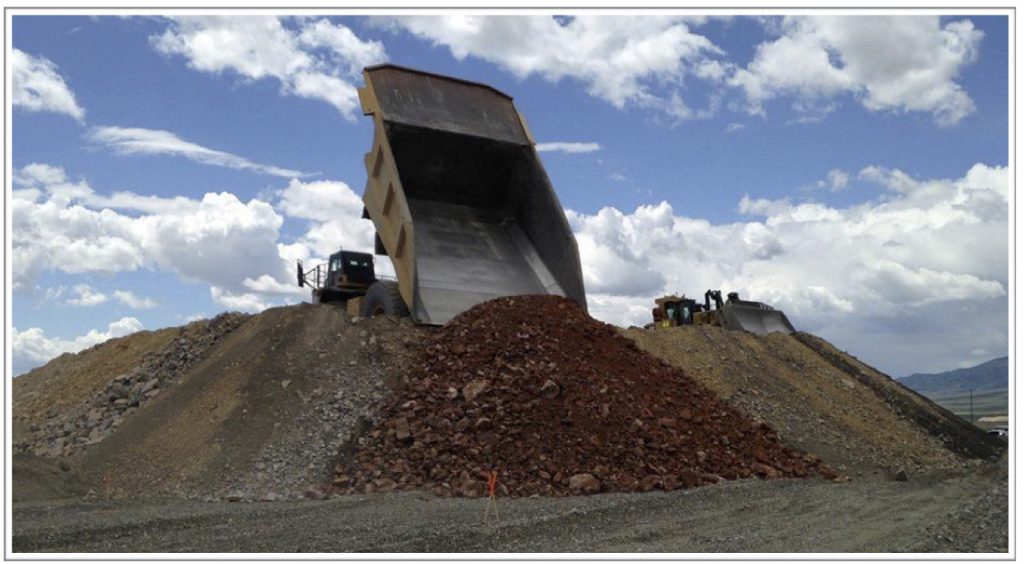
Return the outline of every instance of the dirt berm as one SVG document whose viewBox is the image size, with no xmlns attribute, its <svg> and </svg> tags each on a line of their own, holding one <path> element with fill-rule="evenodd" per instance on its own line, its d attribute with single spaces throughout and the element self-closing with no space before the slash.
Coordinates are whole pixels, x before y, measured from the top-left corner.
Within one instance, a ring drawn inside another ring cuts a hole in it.
<svg viewBox="0 0 1024 564">
<path fill-rule="evenodd" d="M 819 338 L 805 333 L 790 335 L 774 333 L 764 337 L 710 326 L 688 326 L 654 330 L 632 328 L 621 331 L 641 348 L 682 369 L 738 408 L 774 426 L 786 444 L 818 455 L 854 476 L 860 473 L 915 473 L 958 468 L 997 458 L 1004 444 L 883 374 Z"/>
<path fill-rule="evenodd" d="M 12 380 L 13 399 L 12 429 L 16 444 L 38 428 L 44 427 L 49 417 L 72 409 L 106 386 L 115 375 L 127 372 L 141 363 L 144 356 L 167 346 L 169 342 L 188 331 L 193 325 L 184 327 L 163 329 L 158 331 L 142 331 L 126 337 L 112 339 L 76 354 L 63 354 L 41 367 Z"/>
<path fill-rule="evenodd" d="M 74 355 L 66 355 L 13 381 L 14 497 L 19 500 L 76 496 L 89 493 L 102 497 L 163 497 L 201 499 L 297 499 L 312 486 L 328 483 L 357 438 L 382 420 L 381 406 L 394 398 L 391 390 L 411 374 L 421 358 L 421 343 L 432 330 L 414 327 L 409 321 L 386 318 L 353 321 L 339 307 L 298 305 L 247 316 L 235 314 L 172 329 L 134 334 Z M 859 473 L 895 474 L 899 470 L 912 474 L 963 467 L 1000 450 L 982 432 L 962 427 L 952 416 L 842 352 L 810 336 L 773 335 L 765 338 L 711 328 L 685 328 L 660 331 L 622 330 L 639 346 L 677 367 L 734 406 L 775 429 L 783 445 L 817 455 L 855 480 Z"/>
<path fill-rule="evenodd" d="M 134 406 L 130 391 L 124 411 L 114 412 L 113 432 L 83 444 L 69 456 L 55 456 L 53 445 L 62 439 L 63 427 L 57 427 L 40 450 L 27 442 L 29 424 L 16 429 L 14 442 L 25 447 L 16 457 L 14 490 L 49 498 L 91 492 L 100 496 L 268 499 L 301 498 L 306 488 L 326 481 L 336 453 L 373 418 L 388 386 L 401 379 L 418 348 L 420 331 L 407 320 L 384 318 L 352 321 L 340 307 L 301 305 L 268 310 L 258 315 L 240 317 L 240 322 L 223 328 L 214 345 L 207 348 L 161 393 Z M 145 359 L 167 358 L 167 346 L 193 351 L 186 331 L 201 332 L 216 319 L 179 329 L 166 330 L 158 340 L 147 334 L 134 335 L 59 361 L 63 365 L 98 367 L 91 376 L 93 393 L 146 365 Z M 16 379 L 13 415 L 44 430 L 48 404 L 62 406 L 48 414 L 58 419 L 96 398 L 76 388 L 66 395 L 64 383 L 77 379 L 75 371 L 54 371 L 51 364 Z M 71 421 L 70 427 L 101 428 L 110 418 L 90 421 L 88 417 Z M 24 390 L 32 390 L 31 403 L 22 403 Z M 34 385 L 36 380 L 48 382 L 46 388 Z M 112 358 L 125 351 L 125 358 Z"/>
</svg>

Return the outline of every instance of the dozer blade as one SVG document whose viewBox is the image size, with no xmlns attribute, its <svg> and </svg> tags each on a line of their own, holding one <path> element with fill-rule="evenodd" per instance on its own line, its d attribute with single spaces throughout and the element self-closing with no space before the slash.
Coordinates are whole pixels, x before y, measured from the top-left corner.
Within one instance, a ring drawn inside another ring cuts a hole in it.
<svg viewBox="0 0 1024 564">
<path fill-rule="evenodd" d="M 364 196 L 366 214 L 373 222 L 381 242 L 395 266 L 400 289 L 414 319 L 419 323 L 439 325 L 476 304 L 497 297 L 528 294 L 555 294 L 569 297 L 586 308 L 578 250 L 568 222 L 541 163 L 528 130 L 509 97 L 488 86 L 389 65 L 365 69 L 366 87 L 359 93 L 365 113 L 373 114 L 376 128 L 374 146 L 367 156 L 368 183 Z"/>
<path fill-rule="evenodd" d="M 726 303 L 722 310 L 725 327 L 729 329 L 744 330 L 759 335 L 766 335 L 773 332 L 777 332 L 789 334 L 794 333 L 795 329 L 784 313 L 778 310 L 750 305 L 744 305 L 732 303 Z"/>
</svg>

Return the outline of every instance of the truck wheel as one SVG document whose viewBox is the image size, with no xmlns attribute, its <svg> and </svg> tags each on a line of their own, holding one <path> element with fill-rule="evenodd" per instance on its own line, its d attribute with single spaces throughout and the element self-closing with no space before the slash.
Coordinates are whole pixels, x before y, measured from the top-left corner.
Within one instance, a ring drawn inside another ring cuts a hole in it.
<svg viewBox="0 0 1024 564">
<path fill-rule="evenodd" d="M 379 281 L 370 286 L 363 299 L 360 313 L 361 317 L 371 317 L 379 315 L 408 316 L 409 311 L 400 293 L 398 283 L 389 281 Z"/>
</svg>

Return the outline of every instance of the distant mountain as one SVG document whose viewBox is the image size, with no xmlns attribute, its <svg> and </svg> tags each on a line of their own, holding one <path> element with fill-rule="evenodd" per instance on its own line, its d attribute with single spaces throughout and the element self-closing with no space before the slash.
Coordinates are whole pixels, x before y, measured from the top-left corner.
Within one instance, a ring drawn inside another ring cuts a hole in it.
<svg viewBox="0 0 1024 564">
<path fill-rule="evenodd" d="M 932 374 L 916 374 L 899 379 L 900 383 L 914 390 L 927 395 L 943 394 L 949 392 L 965 392 L 972 388 L 977 392 L 986 391 L 1004 390 L 1008 389 L 1009 368 L 1008 357 L 1000 357 L 972 367 Z"/>
</svg>

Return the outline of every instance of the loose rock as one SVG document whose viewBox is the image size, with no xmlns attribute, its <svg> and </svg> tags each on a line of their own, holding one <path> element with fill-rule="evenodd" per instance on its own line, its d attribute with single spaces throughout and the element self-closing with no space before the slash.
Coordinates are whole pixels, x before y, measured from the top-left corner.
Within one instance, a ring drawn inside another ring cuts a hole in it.
<svg viewBox="0 0 1024 564">
<path fill-rule="evenodd" d="M 483 496 L 492 471 L 511 496 L 566 495 L 604 491 L 646 491 L 717 483 L 720 479 L 837 476 L 839 472 L 782 445 L 771 426 L 753 421 L 681 372 L 641 351 L 609 325 L 593 320 L 571 300 L 555 296 L 523 296 L 491 300 L 464 312 L 428 338 L 416 369 L 384 409 L 380 426 L 370 432 L 354 456 L 337 470 L 335 492 L 427 489 L 443 496 Z"/>
<path fill-rule="evenodd" d="M 586 494 L 599 492 L 601 488 L 601 483 L 596 477 L 588 473 L 582 473 L 571 476 L 569 480 L 569 487 L 572 491 Z"/>
<path fill-rule="evenodd" d="M 468 401 L 473 401 L 488 387 L 488 381 L 484 380 L 475 380 L 463 386 L 462 393 L 464 398 Z"/>
<path fill-rule="evenodd" d="M 550 379 L 547 379 L 543 385 L 540 390 L 540 394 L 545 397 L 549 398 L 553 398 L 559 395 L 560 389 L 557 383 Z"/>
</svg>

